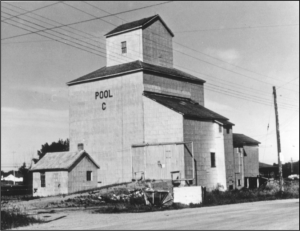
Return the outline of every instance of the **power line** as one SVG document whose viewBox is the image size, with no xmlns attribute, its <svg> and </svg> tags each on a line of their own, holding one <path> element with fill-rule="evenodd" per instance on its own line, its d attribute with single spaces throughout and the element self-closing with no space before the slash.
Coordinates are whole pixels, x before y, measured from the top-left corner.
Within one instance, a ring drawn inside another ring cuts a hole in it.
<svg viewBox="0 0 300 231">
<path fill-rule="evenodd" d="M 205 76 L 213 78 L 213 79 L 215 82 L 217 78 L 219 81 L 222 81 L 228 84 L 228 83 L 232 83 L 231 82 L 220 79 L 214 76 L 208 75 L 201 72 L 196 71 L 189 69 L 186 68 L 182 66 L 174 65 L 175 66 L 179 67 L 179 68 L 194 72 L 195 73 Z M 234 85 L 236 85 L 246 88 L 248 88 L 244 86 L 239 84 L 231 84 Z M 257 89 L 249 88 L 255 90 Z M 293 105 L 291 106 L 295 106 L 297 105 Z M 263 93 L 265 93 L 264 91 Z M 244 95 L 244 92 L 243 93 Z M 271 99 L 270 100 L 271 102 Z"/>
<path fill-rule="evenodd" d="M 108 15 L 100 17 L 98 17 L 91 19 L 80 21 L 67 24 L 65 24 L 58 26 L 37 31 L 29 33 L 13 36 L 1 39 L 2 40 L 4 40 L 19 37 L 31 34 L 35 34 L 36 33 L 54 29 L 63 27 L 73 25 L 79 24 L 104 18 L 109 17 L 116 15 L 130 12 L 147 8 L 156 6 L 173 2 L 174 1 L 169 1 L 161 3 L 160 3 L 147 6 L 134 9 L 120 12 L 113 14 Z"/>
<path fill-rule="evenodd" d="M 80 11 L 96 18 L 96 16 L 90 14 L 84 11 L 72 6 L 68 4 L 65 4 Z M 193 58 L 197 59 L 196 57 L 188 55 L 185 53 L 175 50 L 176 51 L 183 54 L 184 55 L 186 55 Z M 211 65 L 214 65 L 214 64 L 208 62 L 201 59 L 199 59 L 200 61 L 205 62 Z M 216 66 L 220 68 L 224 69 L 228 71 L 232 71 L 222 67 L 215 65 Z M 235 72 L 232 73 L 235 73 L 241 75 L 242 75 L 242 74 Z M 95 8 L 99 9 L 103 11 L 103 10 L 97 7 Z M 87 4 L 92 6 L 94 6 L 88 3 L 85 4 Z M 182 46 L 184 46 L 184 45 L 177 43 L 178 44 Z M 212 56 L 207 55 L 207 56 L 212 57 Z M 258 74 L 259 73 L 254 72 L 254 73 Z M 251 78 L 252 77 L 246 76 L 247 77 Z M 257 80 L 258 79 L 253 78 L 253 79 Z M 270 84 L 270 83 L 265 82 L 265 83 Z M 121 19 L 120 17 L 117 18 Z M 188 48 L 189 47 L 185 46 L 186 47 Z M 107 12 L 106 10 L 105 12 Z M 114 25 L 113 23 L 112 25 Z M 201 53 L 200 51 L 199 53 Z M 202 54 L 204 54 L 203 52 Z M 245 69 L 244 67 L 243 69 Z M 249 69 L 248 71 L 250 71 Z M 269 78 L 271 78 L 270 76 Z M 278 80 L 277 78 L 276 80 Z M 290 90 L 292 90 L 291 88 Z"/>
<path fill-rule="evenodd" d="M 247 75 L 242 74 L 228 69 L 214 64 L 207 61 L 203 60 L 199 58 L 194 57 L 183 52 L 179 51 L 176 52 L 178 52 L 186 55 L 187 56 L 191 57 L 198 60 L 208 64 L 219 68 L 233 73 L 243 76 L 247 78 L 248 78 L 261 82 L 265 84 L 272 85 L 272 84 L 262 80 L 251 77 Z"/>
<path fill-rule="evenodd" d="M 248 71 L 262 76 L 280 81 L 283 81 L 275 78 L 274 78 L 264 75 L 258 73 L 247 69 L 236 65 L 234 65 L 230 63 L 225 61 L 212 56 L 196 50 L 181 44 L 174 41 L 173 41 L 174 43 L 187 48 L 202 54 L 204 55 L 215 59 L 226 63 L 231 65 Z M 83 1 L 82 2 L 98 9 L 105 12 L 110 14 L 110 12 L 104 11 L 104 10 L 100 8 Z M 123 20 L 122 18 L 115 16 L 118 18 L 122 20 Z M 89 13 L 85 12 L 83 13 L 87 13 L 87 14 Z M 175 51 L 177 51 L 176 49 Z"/>
<path fill-rule="evenodd" d="M 264 28 L 271 27 L 286 27 L 295 26 L 299 26 L 299 24 L 282 24 L 280 25 L 270 25 L 254 26 L 248 26 L 240 27 L 224 28 L 220 28 L 204 29 L 190 30 L 180 31 L 176 31 L 173 33 L 187 33 L 191 32 L 208 31 L 214 31 L 227 30 L 231 30 L 248 29 Z"/>
<path fill-rule="evenodd" d="M 68 6 L 79 11 L 89 15 L 93 17 L 95 17 L 95 16 L 84 11 L 78 8 L 64 2 L 61 3 L 66 4 L 64 5 Z M 101 19 L 100 20 L 105 22 L 111 25 L 114 25 L 115 27 L 115 25 L 108 21 Z"/>
<path fill-rule="evenodd" d="M 286 120 L 282 123 L 279 124 L 281 128 L 285 127 L 291 123 L 291 121 L 292 123 L 294 119 L 298 116 L 300 115 L 296 115 L 294 116 L 293 117 Z M 269 133 L 267 136 L 269 136 L 275 132 L 276 132 L 276 129 L 275 129 L 270 132 Z M 262 137 L 263 136 L 258 136 L 258 137 Z M 257 137 L 257 135 L 255 136 Z"/>
<path fill-rule="evenodd" d="M 282 81 L 282 79 L 273 78 L 266 75 L 261 74 L 257 72 L 250 70 L 240 66 L 232 64 L 232 63 L 224 61 L 224 60 L 214 57 L 216 56 L 209 55 L 207 54 L 194 49 L 182 44 L 178 43 L 174 41 L 173 41 L 174 43 L 191 50 L 203 55 L 214 59 L 225 63 L 238 68 L 245 70 L 249 72 L 251 72 L 258 75 L 269 78 L 275 80 Z"/>
<path fill-rule="evenodd" d="M 97 38 L 97 40 L 92 39 L 85 35 L 87 34 L 89 34 L 89 33 L 73 28 L 69 26 L 67 27 L 69 28 L 62 29 L 61 27 L 61 29 L 73 34 L 77 35 L 83 38 L 89 39 L 91 41 L 97 42 L 98 44 L 99 40 L 98 42 L 99 37 L 92 35 L 90 36 Z M 54 22 L 58 24 L 62 25 L 61 23 L 51 19 L 45 17 L 37 14 L 35 13 L 31 13 L 35 15 L 36 15 L 41 18 L 45 19 L 49 21 Z M 25 10 L 21 8 L 13 5 L 12 4 L 8 4 L 11 6 L 19 9 L 23 10 Z M 83 34 L 85 34 L 83 35 L 79 34 L 72 31 L 70 30 L 78 31 Z M 6 9 L 8 9 L 15 12 L 17 12 L 13 10 L 8 8 Z M 36 20 L 38 20 L 38 19 L 31 17 L 32 18 Z M 54 24 L 50 24 L 48 23 L 46 24 L 52 25 Z M 69 30 L 66 29 L 70 28 L 69 29 Z M 28 15 L 27 17 L 29 17 Z M 3 42 L 2 44 L 4 44 Z"/>
<path fill-rule="evenodd" d="M 224 92 L 220 91 L 219 91 L 213 88 L 206 88 L 206 89 L 219 93 L 231 96 L 232 97 L 233 97 L 245 100 L 249 102 L 250 101 L 258 103 L 265 105 L 270 105 L 259 101 L 253 100 L 245 97 L 241 97 L 233 94 L 229 94 L 223 91 Z M 44 37 L 49 38 L 54 40 L 65 44 L 71 46 L 85 51 L 96 55 L 100 56 L 104 57 L 103 56 L 96 53 L 92 52 L 86 50 L 72 45 L 56 39 L 54 39 L 50 37 L 44 35 L 38 34 Z M 12 24 L 7 22 L 3 22 L 5 23 L 13 26 L 18 27 L 25 30 L 29 31 L 31 30 L 25 29 L 23 28 Z M 282 108 L 288 110 L 292 110 L 294 109 Z"/>
<path fill-rule="evenodd" d="M 255 101 L 255 102 L 258 102 L 258 100 L 260 100 L 260 99 L 256 99 L 254 100 L 252 99 L 250 97 L 251 101 Z M 242 97 L 246 97 L 242 99 L 248 99 L 249 100 L 249 98 L 246 98 L 247 96 L 242 95 Z M 217 89 L 214 89 L 214 91 Z M 79 45 L 81 45 L 80 43 Z M 219 91 L 220 89 L 218 89 Z M 75 47 L 78 48 L 78 47 Z M 241 96 L 239 97 L 240 98 Z M 52 35 L 52 34 L 51 34 Z M 57 36 L 56 37 L 57 37 Z M 59 37 L 60 38 L 60 37 Z M 212 84 L 213 85 L 213 84 Z M 218 87 L 218 86 L 217 86 Z M 223 89 L 222 89 L 223 90 Z M 260 102 L 260 101 L 259 102 Z"/>
<path fill-rule="evenodd" d="M 247 69 L 245 68 L 240 67 L 236 65 L 230 64 L 230 63 L 214 57 L 201 52 L 198 52 L 202 54 L 218 60 L 226 63 L 239 68 L 246 70 L 259 75 L 269 78 L 273 80 L 281 81 L 283 80 L 281 80 L 264 75 L 258 73 Z M 190 57 L 195 58 L 196 58 L 196 57 L 188 55 L 182 52 L 175 49 L 172 49 L 175 51 L 183 54 Z M 100 8 L 85 2 L 83 3 L 85 3 L 103 11 L 105 10 L 102 9 Z M 184 47 L 191 49 L 191 48 L 190 48 L 179 43 L 173 42 Z M 200 60 L 200 61 L 208 63 L 212 65 L 214 65 L 210 63 L 201 59 Z M 81 12 L 83 12 L 90 15 L 90 14 L 84 11 Z M 118 18 L 123 20 L 122 18 L 118 17 Z M 110 13 L 106 11 L 104 12 L 108 13 Z M 232 70 L 224 69 L 230 71 Z M 265 82 L 265 83 L 270 84 L 270 83 Z M 192 50 L 197 51 L 193 49 L 192 49 Z M 217 66 L 220 68 L 222 67 Z M 232 72 L 235 73 L 237 72 Z M 256 78 L 255 80 L 257 80 Z"/>
<path fill-rule="evenodd" d="M 96 47 L 104 50 L 104 48 L 100 47 L 95 45 L 78 39 L 62 33 L 55 31 L 51 31 L 57 33 L 58 33 L 71 38 L 79 41 L 94 47 Z M 75 42 L 65 38 L 63 38 L 59 36 L 52 34 L 51 34 L 47 32 L 42 32 L 45 33 L 46 33 L 52 36 L 54 36 L 58 38 L 63 39 L 67 41 L 75 43 L 77 45 L 79 45 L 86 48 L 95 50 L 95 49 L 96 48 L 91 48 Z M 105 55 L 98 55 L 106 59 L 105 52 L 98 50 L 95 51 L 97 51 Z M 44 27 L 38 24 L 34 23 L 33 23 L 27 20 L 23 19 L 23 21 L 29 22 L 30 23 L 42 27 Z M 37 29 L 30 26 L 23 24 L 22 25 L 35 29 Z M 8 13 L 4 12 L 3 13 L 10 15 Z M 36 34 L 40 35 L 42 34 L 38 33 Z M 73 47 L 77 48 L 79 47 L 75 46 Z M 80 49 L 83 50 L 88 51 L 85 49 Z M 18 28 L 25 29 L 21 27 L 20 27 Z M 20 22 L 12 21 L 18 23 Z M 69 43 L 65 43 L 63 44 L 67 44 Z M 91 52 L 95 54 L 97 53 Z M 59 40 L 54 40 L 57 41 Z M 90 52 L 89 50 L 88 52 Z"/>
<path fill-rule="evenodd" d="M 40 26 L 40 25 L 39 24 L 39 26 Z M 51 33 L 51 35 L 52 35 L 52 34 Z M 81 44 L 80 43 L 80 45 L 81 45 Z"/>
<path fill-rule="evenodd" d="M 98 7 L 85 1 L 81 1 L 81 2 L 90 6 L 97 9 L 109 14 L 112 14 L 110 12 L 106 11 L 105 10 Z M 122 17 L 115 16 L 113 16 L 123 21 L 127 21 L 121 18 Z"/>
<path fill-rule="evenodd" d="M 264 75 L 261 74 L 245 68 L 232 64 L 223 60 L 219 59 L 215 57 L 204 53 L 191 48 L 182 44 L 178 43 L 174 41 L 172 42 L 181 46 L 189 49 L 199 53 L 208 57 L 213 58 L 215 59 L 231 65 L 232 66 L 237 67 L 244 70 L 254 73 L 258 75 L 262 76 L 275 80 L 281 81 L 283 80 L 274 78 Z M 102 11 L 110 14 L 110 12 L 104 10 L 96 6 L 91 4 L 84 1 L 82 1 L 82 2 L 98 9 Z M 114 17 L 118 17 L 116 18 L 123 20 L 127 22 L 129 21 L 124 20 L 124 19 L 117 16 Z M 299 25 L 298 23 L 297 25 Z"/>
<path fill-rule="evenodd" d="M 295 80 L 300 78 L 298 77 L 297 77 L 293 79 L 278 87 L 278 89 L 282 88 L 283 86 L 289 83 L 294 81 Z"/>
<path fill-rule="evenodd" d="M 69 40 L 56 35 L 52 34 L 48 32 L 42 32 L 48 34 L 52 36 L 55 36 L 61 39 L 68 40 L 66 41 L 71 41 Z M 24 21 L 31 23 L 40 27 L 44 27 L 45 29 L 45 27 L 35 23 L 33 23 L 25 19 L 21 19 Z M 85 47 L 89 49 L 93 49 L 95 48 L 91 48 L 75 42 L 73 40 L 72 42 L 74 43 L 81 46 Z M 69 36 L 64 34 L 56 31 L 52 31 L 52 32 L 60 34 L 64 36 L 71 37 Z M 23 24 L 21 24 L 31 28 L 35 29 L 34 27 Z M 81 42 L 85 42 L 84 41 L 74 38 L 72 38 Z M 1 11 L 2 12 L 6 14 L 11 15 L 5 12 Z M 94 46 L 96 45 L 92 44 L 90 45 Z M 43 35 L 39 33 L 38 33 L 36 34 Z M 84 43 L 91 44 L 87 42 L 86 42 Z M 19 22 L 13 21 L 14 22 L 18 23 Z M 11 20 L 13 20 L 12 18 Z"/>
<path fill-rule="evenodd" d="M 233 92 L 238 95 L 249 97 L 255 100 L 260 100 L 261 102 L 270 103 L 272 102 L 270 101 L 269 100 L 264 98 L 258 97 L 251 95 L 246 95 L 242 92 L 237 91 Z M 211 85 L 215 87 L 221 88 L 223 91 L 223 89 L 231 91 L 231 89 L 226 88 L 225 89 L 223 85 L 222 87 L 217 86 L 214 84 L 206 83 L 209 85 Z M 284 106 L 289 107 L 293 107 L 296 105 L 284 104 Z"/>
<path fill-rule="evenodd" d="M 246 101 L 250 102 L 250 101 L 264 105 L 270 106 L 271 104 L 257 99 L 249 98 L 249 97 L 237 94 L 233 93 L 235 92 L 228 91 L 221 89 L 217 89 L 213 87 L 209 86 L 206 86 L 205 89 L 208 89 L 212 91 L 224 94 L 230 96 L 240 99 L 246 100 Z M 281 109 L 296 111 L 296 110 L 291 108 L 281 107 Z"/>
<path fill-rule="evenodd" d="M 67 27 L 72 30 L 77 31 L 85 35 L 90 35 L 92 37 L 97 38 L 97 40 L 95 40 L 87 36 L 84 36 L 69 30 L 67 30 L 67 28 L 65 28 L 63 29 L 69 32 L 80 36 L 91 40 L 97 42 L 100 37 L 90 34 L 87 32 L 74 28 L 70 26 L 67 26 Z M 59 22 L 49 18 L 43 16 L 36 13 L 30 13 L 44 19 L 48 20 L 49 21 L 54 22 L 60 25 L 64 25 L 63 24 Z M 6 3 L 7 4 L 15 8 L 22 9 L 20 10 L 26 11 L 26 10 L 20 7 L 16 6 L 12 4 Z M 36 18 L 35 20 L 37 20 Z"/>
<path fill-rule="evenodd" d="M 94 54 L 98 56 L 102 56 L 96 53 L 92 52 L 91 52 L 81 48 L 75 46 L 59 40 L 55 39 L 52 38 L 41 34 L 39 34 L 39 35 L 53 40 L 67 45 L 70 46 L 74 47 L 81 50 L 88 52 L 92 54 Z M 32 31 L 27 29 L 26 29 L 19 26 L 17 26 L 13 24 L 6 22 L 2 22 L 13 26 L 14 26 L 27 31 Z"/>
<path fill-rule="evenodd" d="M 3 22 L 9 19 L 21 16 L 22 15 L 24 15 L 38 10 L 52 6 L 61 2 L 56 2 L 51 4 L 50 4 L 46 6 L 41 7 L 30 11 L 27 11 L 24 13 L 10 17 L 11 18 L 6 18 L 0 21 Z"/>
<path fill-rule="evenodd" d="M 67 5 L 80 11 L 81 12 L 82 12 L 91 16 L 95 17 L 97 17 L 93 15 L 89 13 L 88 13 L 85 11 L 79 9 L 75 7 L 73 7 L 67 4 Z M 190 55 L 188 55 L 177 50 L 174 50 L 185 55 L 189 56 Z M 96 8 L 101 10 L 103 11 L 105 10 L 100 9 L 102 8 L 97 7 Z M 86 3 L 87 4 L 92 6 L 94 7 L 96 6 Z M 206 62 L 202 60 L 201 60 L 199 61 Z M 123 19 L 119 17 L 117 17 L 120 19 Z M 191 56 L 190 57 L 196 58 L 192 56 Z M 110 12 L 104 11 L 108 13 Z M 177 44 L 179 44 L 178 42 Z M 228 70 L 227 68 L 226 70 Z"/>
<path fill-rule="evenodd" d="M 3 44 L 11 44 L 26 43 L 32 43 L 47 42 L 53 42 L 53 40 L 49 40 L 51 39 L 47 40 L 43 40 L 29 41 L 14 42 L 10 42 L 2 43 Z"/>
<path fill-rule="evenodd" d="M 83 42 L 87 44 L 89 44 L 93 46 L 95 46 L 94 44 L 88 43 L 90 42 L 83 41 L 81 40 L 66 34 L 61 33 L 61 32 L 56 31 L 52 30 L 54 31 L 49 31 L 52 32 L 57 33 L 79 41 Z M 25 19 L 21 19 L 24 21 L 38 26 L 41 27 L 45 28 L 45 27 L 39 24 L 29 21 Z M 39 21 L 37 22 L 41 22 L 41 21 L 32 17 L 28 16 L 26 17 L 34 18 L 32 19 Z M 1 11 L 2 12 L 6 14 L 11 15 L 11 14 Z M 104 50 L 105 49 L 98 46 L 96 46 L 96 47 L 100 48 Z M 46 24 L 50 25 L 54 25 L 53 24 L 47 23 L 46 21 Z M 19 23 L 21 24 L 27 26 L 29 26 L 24 24 L 25 23 Z M 50 34 L 49 32 L 41 32 L 44 33 Z M 34 28 L 32 29 L 36 29 L 38 28 Z M 15 22 L 17 21 L 13 21 Z M 53 35 L 52 33 L 51 35 Z M 17 22 L 18 23 L 20 22 Z"/>
</svg>

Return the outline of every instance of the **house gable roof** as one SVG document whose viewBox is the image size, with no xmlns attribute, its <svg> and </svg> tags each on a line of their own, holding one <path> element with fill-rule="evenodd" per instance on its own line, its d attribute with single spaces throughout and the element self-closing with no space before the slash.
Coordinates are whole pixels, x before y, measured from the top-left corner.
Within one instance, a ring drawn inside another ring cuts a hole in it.
<svg viewBox="0 0 300 231">
<path fill-rule="evenodd" d="M 272 165 L 260 162 L 259 163 L 259 168 L 272 168 L 276 167 L 277 169 L 277 167 Z"/>
<path fill-rule="evenodd" d="M 105 35 L 106 37 L 110 37 L 119 34 L 134 30 L 138 29 L 145 28 L 150 25 L 157 20 L 160 20 L 172 37 L 174 37 L 174 34 L 158 14 L 153 16 L 149 17 L 138 20 L 131 22 L 123 24 L 117 27 L 106 34 Z"/>
<path fill-rule="evenodd" d="M 246 145 L 259 145 L 260 143 L 260 142 L 253 139 L 249 137 L 244 135 L 245 134 L 241 134 L 233 133 L 233 141 L 234 147 L 240 147 Z"/>
<path fill-rule="evenodd" d="M 192 118 L 206 120 L 216 120 L 225 121 L 229 120 L 227 118 L 216 113 L 208 109 L 196 102 L 188 98 L 179 97 L 175 96 L 168 95 L 156 93 L 145 91 L 144 96 L 153 100 L 160 104 L 169 108 L 181 114 L 187 118 Z"/>
<path fill-rule="evenodd" d="M 30 170 L 31 171 L 55 170 L 66 170 L 68 171 L 72 169 L 77 163 L 77 161 L 86 156 L 86 157 L 90 159 L 94 165 L 98 168 L 100 168 L 96 162 L 91 158 L 89 154 L 83 150 L 79 152 L 60 152 L 46 153 L 44 157 L 38 161 L 38 163 L 33 166 Z"/>
<path fill-rule="evenodd" d="M 182 71 L 175 68 L 164 67 L 147 63 L 137 60 L 137 61 L 116 65 L 107 67 L 103 67 L 95 71 L 78 78 L 67 83 L 68 86 L 76 84 L 104 79 L 141 71 L 161 74 L 170 78 L 176 79 L 178 80 L 196 83 L 201 84 L 205 83 L 205 81 L 192 75 Z"/>
</svg>

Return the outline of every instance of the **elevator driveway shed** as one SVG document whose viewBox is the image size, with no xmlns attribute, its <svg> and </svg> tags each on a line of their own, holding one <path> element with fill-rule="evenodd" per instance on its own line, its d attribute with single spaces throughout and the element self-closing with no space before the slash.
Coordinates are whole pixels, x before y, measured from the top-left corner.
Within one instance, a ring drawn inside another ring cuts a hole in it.
<svg viewBox="0 0 300 231">
<path fill-rule="evenodd" d="M 97 169 L 100 168 L 90 156 L 83 150 L 79 151 L 73 152 L 63 152 L 47 153 L 36 165 L 32 167 L 31 171 L 33 172 L 33 196 L 49 196 L 54 195 L 65 194 L 97 187 Z"/>
</svg>

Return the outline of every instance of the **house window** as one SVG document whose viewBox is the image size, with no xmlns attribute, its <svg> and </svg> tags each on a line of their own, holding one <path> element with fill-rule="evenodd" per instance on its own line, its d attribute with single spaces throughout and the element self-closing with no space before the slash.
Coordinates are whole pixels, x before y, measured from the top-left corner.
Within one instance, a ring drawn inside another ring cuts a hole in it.
<svg viewBox="0 0 300 231">
<path fill-rule="evenodd" d="M 228 128 L 226 130 L 228 135 L 229 133 L 230 135 L 230 128 Z"/>
<path fill-rule="evenodd" d="M 121 45 L 122 53 L 127 53 L 127 50 L 126 41 L 122 42 L 121 41 Z"/>
<path fill-rule="evenodd" d="M 211 167 L 216 167 L 215 154 L 216 153 L 211 153 Z"/>
<path fill-rule="evenodd" d="M 219 125 L 219 130 L 220 134 L 222 131 L 222 127 L 223 126 Z"/>
<path fill-rule="evenodd" d="M 92 181 L 92 177 L 93 179 L 92 175 L 92 171 L 88 171 L 86 172 L 87 180 L 88 181 Z"/>
<path fill-rule="evenodd" d="M 242 180 L 238 179 L 238 186 L 241 186 L 241 181 Z"/>
<path fill-rule="evenodd" d="M 45 180 L 46 182 L 45 173 L 46 172 L 41 172 L 40 175 L 41 183 L 41 187 L 45 187 L 46 184 Z"/>
</svg>

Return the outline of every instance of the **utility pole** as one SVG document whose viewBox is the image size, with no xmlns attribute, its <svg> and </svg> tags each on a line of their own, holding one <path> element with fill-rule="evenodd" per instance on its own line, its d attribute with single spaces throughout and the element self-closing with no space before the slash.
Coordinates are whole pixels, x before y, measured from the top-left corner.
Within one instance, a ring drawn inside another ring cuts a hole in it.
<svg viewBox="0 0 300 231">
<path fill-rule="evenodd" d="M 283 181 L 282 170 L 282 166 L 280 158 L 281 148 L 280 139 L 279 122 L 278 114 L 277 101 L 276 90 L 275 86 L 273 86 L 273 90 L 274 102 L 275 110 L 276 126 L 277 144 L 278 159 L 279 177 L 279 182 L 280 192 L 284 191 L 283 190 Z"/>
<path fill-rule="evenodd" d="M 13 179 L 14 186 L 15 184 L 15 172 L 14 167 L 13 168 L 14 181 Z M 15 166 L 14 159 L 14 154 L 15 152 L 13 150 L 13 166 L 14 166 Z"/>
<path fill-rule="evenodd" d="M 293 172 L 293 159 L 291 157 L 291 175 Z"/>
</svg>

